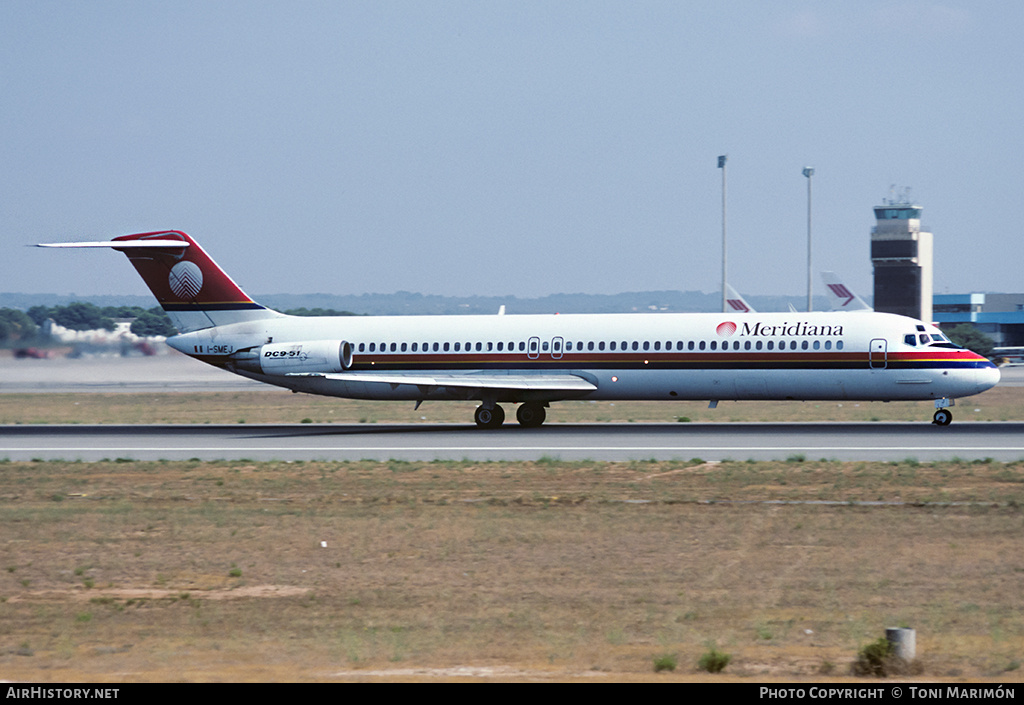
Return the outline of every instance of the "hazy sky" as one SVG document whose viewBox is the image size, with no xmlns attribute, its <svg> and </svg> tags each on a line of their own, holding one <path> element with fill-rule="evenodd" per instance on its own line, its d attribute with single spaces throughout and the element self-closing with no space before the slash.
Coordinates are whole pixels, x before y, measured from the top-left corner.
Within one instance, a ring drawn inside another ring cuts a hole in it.
<svg viewBox="0 0 1024 705">
<path fill-rule="evenodd" d="M 834 269 L 859 293 L 871 294 L 869 243 L 873 205 L 908 186 L 936 237 L 935 292 L 1024 291 L 1024 202 L 1021 172 L 1024 167 L 1024 4 L 1018 0 L 692 1 L 457 1 L 191 2 L 1 0 L 0 25 L 0 292 L 147 293 L 123 255 L 111 252 L 41 250 L 23 245 L 167 229 L 188 231 L 250 294 L 288 292 L 538 295 L 666 289 L 720 291 L 721 177 L 715 157 L 728 153 L 729 281 L 745 294 L 805 293 L 807 182 L 800 169 L 813 164 L 815 269 Z"/>
</svg>

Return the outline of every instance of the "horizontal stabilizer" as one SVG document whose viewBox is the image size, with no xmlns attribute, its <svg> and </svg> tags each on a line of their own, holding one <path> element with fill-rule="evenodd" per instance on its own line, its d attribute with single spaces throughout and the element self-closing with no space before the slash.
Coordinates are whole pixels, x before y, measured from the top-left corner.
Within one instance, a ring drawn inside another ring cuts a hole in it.
<svg viewBox="0 0 1024 705">
<path fill-rule="evenodd" d="M 174 240 L 138 240 L 130 243 L 113 241 L 91 242 L 45 243 L 36 244 L 37 247 L 56 248 L 115 248 L 122 249 L 129 248 L 133 249 L 148 248 L 184 248 L 189 247 L 190 243 L 184 241 Z"/>
</svg>

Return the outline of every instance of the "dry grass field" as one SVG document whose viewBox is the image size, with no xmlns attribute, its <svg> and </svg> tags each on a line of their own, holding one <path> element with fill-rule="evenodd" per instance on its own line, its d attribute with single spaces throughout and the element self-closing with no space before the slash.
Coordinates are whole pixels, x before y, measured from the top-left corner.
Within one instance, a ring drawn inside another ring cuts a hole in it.
<svg viewBox="0 0 1024 705">
<path fill-rule="evenodd" d="M 919 659 L 912 677 L 926 681 L 1020 682 L 1024 668 L 1024 463 L 831 463 L 793 460 L 789 462 L 482 463 L 0 462 L 0 679 L 36 681 L 333 681 L 341 680 L 782 681 L 848 680 L 857 651 L 895 625 L 916 628 Z M 351 401 L 271 391 L 129 394 L 0 394 L 0 423 L 471 423 L 473 403 L 400 404 Z M 724 402 L 714 411 L 699 403 L 567 403 L 552 406 L 548 423 L 623 421 L 929 421 L 932 409 L 928 403 Z M 957 422 L 1024 419 L 1024 387 L 997 387 L 956 407 Z M 713 646 L 733 657 L 723 674 L 709 675 L 695 664 Z M 674 671 L 654 672 L 659 657 L 677 663 Z"/>
<path fill-rule="evenodd" d="M 577 681 L 701 680 L 794 681 L 848 679 L 856 651 L 894 625 L 916 628 L 919 660 L 914 678 L 927 681 L 1020 682 L 1024 650 L 1024 463 L 706 463 L 696 460 L 683 463 L 486 463 L 4 462 L 0 472 L 0 678 L 32 681 L 118 681 L 544 680 Z M 713 644 L 733 660 L 718 676 L 699 672 L 696 660 Z M 654 660 L 665 655 L 678 661 L 675 671 L 654 673 Z"/>
</svg>

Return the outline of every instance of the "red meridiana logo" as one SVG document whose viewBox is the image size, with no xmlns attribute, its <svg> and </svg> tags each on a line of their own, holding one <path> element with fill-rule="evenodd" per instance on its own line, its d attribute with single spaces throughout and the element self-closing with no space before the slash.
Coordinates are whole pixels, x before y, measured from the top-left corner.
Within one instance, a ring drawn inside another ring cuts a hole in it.
<svg viewBox="0 0 1024 705">
<path fill-rule="evenodd" d="M 716 331 L 719 336 L 728 337 L 734 334 L 737 329 L 737 325 L 733 322 L 727 321 L 717 325 Z"/>
</svg>

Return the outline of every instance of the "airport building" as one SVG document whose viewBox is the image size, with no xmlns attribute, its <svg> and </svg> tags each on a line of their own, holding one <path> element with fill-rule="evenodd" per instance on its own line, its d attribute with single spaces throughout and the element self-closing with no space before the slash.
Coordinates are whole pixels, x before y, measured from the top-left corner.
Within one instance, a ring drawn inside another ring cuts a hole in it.
<svg viewBox="0 0 1024 705">
<path fill-rule="evenodd" d="M 876 224 L 871 233 L 871 258 L 874 270 L 873 306 L 876 311 L 893 313 L 932 322 L 933 272 L 933 235 L 921 228 L 922 206 L 912 204 L 905 196 L 899 200 L 891 199 L 874 208 Z"/>
<path fill-rule="evenodd" d="M 972 293 L 934 295 L 934 322 L 944 327 L 954 326 L 963 323 L 970 323 L 993 340 L 995 346 L 1001 347 L 1024 346 L 1024 294 L 1008 294 Z"/>
<path fill-rule="evenodd" d="M 969 323 L 992 339 L 996 347 L 1024 346 L 1024 294 L 1002 294 L 982 293 L 933 295 L 933 234 L 921 226 L 922 206 L 912 203 L 905 192 L 901 197 L 883 200 L 883 205 L 874 207 L 876 224 L 871 233 L 871 258 L 874 269 L 874 289 L 873 306 L 876 311 L 889 312 L 933 322 L 946 327 Z"/>
</svg>

